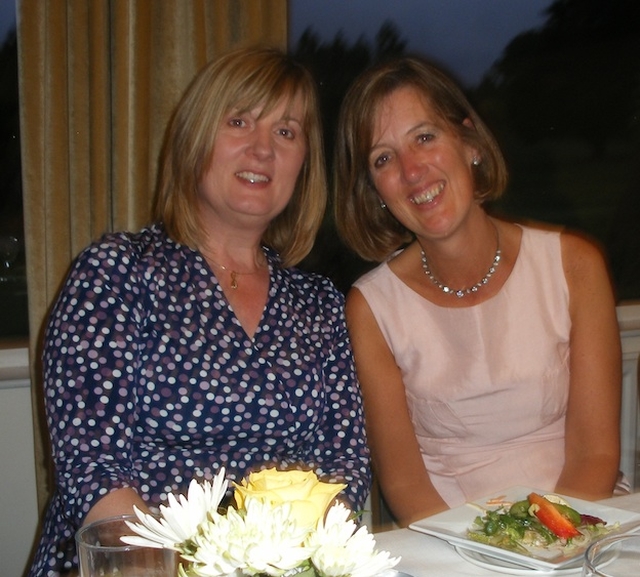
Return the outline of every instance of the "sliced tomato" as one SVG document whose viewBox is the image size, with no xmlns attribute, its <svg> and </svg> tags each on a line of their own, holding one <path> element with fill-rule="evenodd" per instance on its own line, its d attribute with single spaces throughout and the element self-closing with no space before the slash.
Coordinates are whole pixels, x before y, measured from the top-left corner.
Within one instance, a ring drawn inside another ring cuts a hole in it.
<svg viewBox="0 0 640 577">
<path fill-rule="evenodd" d="M 532 492 L 528 497 L 529 502 L 533 505 L 537 505 L 538 509 L 535 511 L 535 515 L 541 523 L 551 531 L 558 537 L 567 539 L 578 536 L 581 534 L 572 522 L 566 517 L 549 501 L 540 495 Z"/>
</svg>

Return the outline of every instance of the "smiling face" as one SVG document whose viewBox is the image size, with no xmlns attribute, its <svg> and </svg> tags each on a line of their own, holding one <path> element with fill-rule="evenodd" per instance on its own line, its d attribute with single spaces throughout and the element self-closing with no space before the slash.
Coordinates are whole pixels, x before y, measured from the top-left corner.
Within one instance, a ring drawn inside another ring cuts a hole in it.
<svg viewBox="0 0 640 577">
<path fill-rule="evenodd" d="M 474 200 L 474 185 L 471 168 L 472 162 L 477 153 L 435 112 L 426 98 L 413 86 L 404 86 L 393 91 L 379 105 L 373 121 L 373 135 L 369 158 L 369 172 L 376 191 L 391 213 L 407 228 L 419 236 L 436 238 L 449 235 L 476 204 Z"/>
<path fill-rule="evenodd" d="M 231 110 L 224 117 L 217 133 L 209 166 L 205 172 L 198 188 L 198 203 L 201 222 L 209 230 L 220 230 L 220 226 L 263 229 L 284 209 L 291 198 L 297 179 L 306 157 L 307 141 L 303 126 L 304 108 L 301 97 L 297 96 L 292 99 L 282 99 L 270 111 L 263 113 L 262 107 L 246 110 Z"/>
</svg>

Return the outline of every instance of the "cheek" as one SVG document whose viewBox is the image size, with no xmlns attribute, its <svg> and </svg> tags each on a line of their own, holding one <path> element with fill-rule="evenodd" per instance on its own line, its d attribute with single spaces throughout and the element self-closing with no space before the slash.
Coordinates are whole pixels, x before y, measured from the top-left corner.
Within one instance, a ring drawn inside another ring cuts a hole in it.
<svg viewBox="0 0 640 577">
<path fill-rule="evenodd" d="M 304 163 L 306 159 L 306 149 L 302 150 L 296 151 L 290 155 L 288 160 L 286 163 L 288 171 L 292 178 L 297 179 L 297 178 L 303 167 Z"/>
<path fill-rule="evenodd" d="M 305 161 L 309 161 L 306 148 L 302 150 L 301 150 L 297 156 L 295 163 L 295 166 L 297 166 L 297 172 L 300 172 L 305 163 Z"/>
<path fill-rule="evenodd" d="M 291 155 L 283 159 L 282 165 L 279 171 L 280 175 L 280 185 L 285 193 L 292 194 L 301 176 L 305 158 L 304 155 L 300 156 L 296 155 Z"/>
<path fill-rule="evenodd" d="M 390 171 L 386 171 L 373 175 L 370 172 L 370 181 L 377 192 L 381 197 L 385 198 L 393 194 L 397 188 L 395 180 Z"/>
</svg>

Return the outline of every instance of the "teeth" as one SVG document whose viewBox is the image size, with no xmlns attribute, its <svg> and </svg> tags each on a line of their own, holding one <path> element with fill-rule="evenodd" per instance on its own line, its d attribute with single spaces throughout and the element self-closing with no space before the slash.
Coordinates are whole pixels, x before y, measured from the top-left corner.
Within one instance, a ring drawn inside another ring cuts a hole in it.
<svg viewBox="0 0 640 577">
<path fill-rule="evenodd" d="M 263 182 L 267 182 L 270 180 L 267 176 L 247 171 L 237 172 L 236 175 L 237 177 L 247 180 L 252 183 Z"/>
<path fill-rule="evenodd" d="M 435 187 L 419 195 L 412 198 L 410 201 L 417 205 L 430 202 L 440 194 L 444 187 L 444 183 L 440 183 Z"/>
</svg>

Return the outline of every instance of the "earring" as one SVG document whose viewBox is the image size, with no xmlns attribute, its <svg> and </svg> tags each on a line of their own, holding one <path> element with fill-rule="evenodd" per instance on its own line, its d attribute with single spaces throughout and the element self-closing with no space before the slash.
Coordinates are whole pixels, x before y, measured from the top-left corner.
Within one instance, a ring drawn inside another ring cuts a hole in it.
<svg viewBox="0 0 640 577">
<path fill-rule="evenodd" d="M 475 166 L 479 166 L 481 162 L 481 159 L 478 157 L 474 157 L 472 160 L 472 165 Z"/>
<path fill-rule="evenodd" d="M 381 200 L 380 201 L 380 205 L 381 209 L 386 209 L 387 206 L 385 202 Z"/>
</svg>

